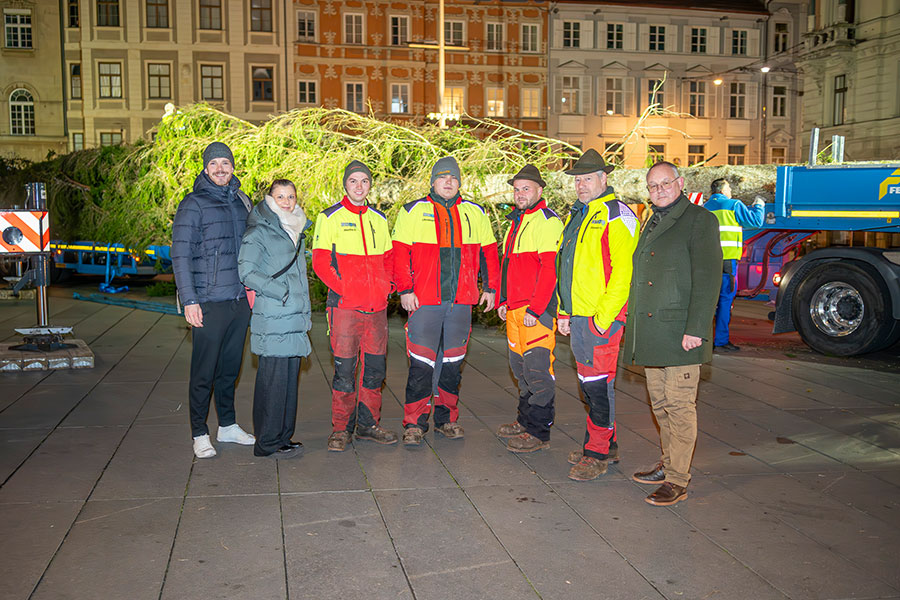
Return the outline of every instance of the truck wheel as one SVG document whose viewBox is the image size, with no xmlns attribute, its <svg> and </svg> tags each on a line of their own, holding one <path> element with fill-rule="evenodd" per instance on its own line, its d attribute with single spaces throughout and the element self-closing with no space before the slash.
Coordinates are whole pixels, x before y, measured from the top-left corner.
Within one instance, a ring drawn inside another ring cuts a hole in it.
<svg viewBox="0 0 900 600">
<path fill-rule="evenodd" d="M 802 339 L 815 350 L 828 355 L 847 356 L 861 354 L 879 349 L 893 332 L 895 322 L 890 312 L 890 300 L 880 280 L 863 269 L 845 262 L 830 262 L 812 269 L 799 285 L 793 300 L 793 318 Z"/>
<path fill-rule="evenodd" d="M 73 272 L 69 269 L 63 269 L 56 267 L 55 261 L 49 260 L 49 267 L 48 271 L 50 283 L 55 284 L 66 282 L 71 278 Z"/>
</svg>

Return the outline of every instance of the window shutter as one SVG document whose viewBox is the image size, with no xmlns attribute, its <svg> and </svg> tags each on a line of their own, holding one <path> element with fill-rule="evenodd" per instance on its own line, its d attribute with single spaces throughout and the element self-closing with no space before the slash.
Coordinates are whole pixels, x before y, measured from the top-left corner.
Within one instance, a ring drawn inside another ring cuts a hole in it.
<svg viewBox="0 0 900 600">
<path fill-rule="evenodd" d="M 717 55 L 721 53 L 720 38 L 720 33 L 721 29 L 718 27 L 709 27 L 707 31 L 707 54 Z"/>
<path fill-rule="evenodd" d="M 554 111 L 557 115 L 562 113 L 562 105 L 561 101 L 562 93 L 563 80 L 562 76 L 558 75 L 554 77 L 554 90 L 553 94 L 554 104 Z"/>
<path fill-rule="evenodd" d="M 733 55 L 733 28 L 724 28 L 723 31 L 724 35 L 724 39 L 723 54 L 729 55 Z"/>
<path fill-rule="evenodd" d="M 718 90 L 724 86 L 716 86 L 710 82 L 707 83 L 706 115 L 710 118 L 715 118 L 717 114 L 718 102 L 719 95 Z"/>
<path fill-rule="evenodd" d="M 562 48 L 563 28 L 563 22 L 559 19 L 555 19 L 553 25 L 553 31 L 552 48 Z"/>
<path fill-rule="evenodd" d="M 754 82 L 748 82 L 746 85 L 747 94 L 746 103 L 746 118 L 751 119 L 757 119 L 758 95 L 758 84 Z"/>
<path fill-rule="evenodd" d="M 681 33 L 681 42 L 680 51 L 684 53 L 690 53 L 691 28 L 692 27 L 688 25 L 684 26 L 680 29 Z"/>
<path fill-rule="evenodd" d="M 748 56 L 760 56 L 760 31 L 757 29 L 753 29 L 748 32 L 747 52 Z"/>
<path fill-rule="evenodd" d="M 585 21 L 581 21 L 581 26 L 580 49 L 594 49 L 594 22 L 589 20 Z"/>
<path fill-rule="evenodd" d="M 667 53 L 673 53 L 677 52 L 678 27 L 673 25 L 665 25 L 665 42 L 664 46 Z"/>
<path fill-rule="evenodd" d="M 602 116 L 606 115 L 606 76 L 601 71 L 597 78 L 597 93 L 595 101 L 595 114 Z"/>
<path fill-rule="evenodd" d="M 634 78 L 630 77 L 624 77 L 624 112 L 626 116 L 630 116 L 634 114 L 634 107 L 635 103 L 634 94 Z"/>
<path fill-rule="evenodd" d="M 678 107 L 674 106 L 676 99 L 676 79 L 669 75 L 664 84 L 664 96 L 663 109 L 677 110 Z"/>
<path fill-rule="evenodd" d="M 690 86 L 691 80 L 684 80 L 682 83 L 682 95 L 680 111 L 688 115 L 690 111 Z"/>
<path fill-rule="evenodd" d="M 637 42 L 637 23 L 626 23 L 623 30 L 624 40 L 623 46 L 625 51 L 635 51 Z"/>
<path fill-rule="evenodd" d="M 580 78 L 580 104 L 578 112 L 581 114 L 591 114 L 591 76 L 587 75 L 582 75 Z"/>
<path fill-rule="evenodd" d="M 641 24 L 640 29 L 639 46 L 638 50 L 644 52 L 649 50 L 649 25 L 645 24 Z"/>
</svg>

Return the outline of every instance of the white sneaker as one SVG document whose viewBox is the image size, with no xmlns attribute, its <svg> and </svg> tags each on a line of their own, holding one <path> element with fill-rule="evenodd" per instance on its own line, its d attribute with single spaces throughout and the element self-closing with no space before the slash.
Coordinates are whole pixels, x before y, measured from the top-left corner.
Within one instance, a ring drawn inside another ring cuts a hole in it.
<svg viewBox="0 0 900 600">
<path fill-rule="evenodd" d="M 196 457 L 201 459 L 206 458 L 211 458 L 216 456 L 216 450 L 212 445 L 208 434 L 199 436 L 193 438 L 193 451 Z"/>
<path fill-rule="evenodd" d="M 244 431 L 239 425 L 236 423 L 226 427 L 219 427 L 217 434 L 217 442 L 236 443 L 242 445 L 253 445 L 256 440 L 254 436 Z"/>
</svg>

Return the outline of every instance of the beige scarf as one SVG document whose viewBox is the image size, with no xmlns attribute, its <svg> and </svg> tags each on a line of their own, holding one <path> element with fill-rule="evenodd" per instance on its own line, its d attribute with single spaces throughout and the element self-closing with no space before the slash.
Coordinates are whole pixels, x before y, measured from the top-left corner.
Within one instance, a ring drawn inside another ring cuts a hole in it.
<svg viewBox="0 0 900 600">
<path fill-rule="evenodd" d="M 298 203 L 291 211 L 285 211 L 278 206 L 273 197 L 266 195 L 265 200 L 267 205 L 279 219 L 281 227 L 288 233 L 295 246 L 298 242 L 298 240 L 307 222 L 307 217 Z"/>
</svg>

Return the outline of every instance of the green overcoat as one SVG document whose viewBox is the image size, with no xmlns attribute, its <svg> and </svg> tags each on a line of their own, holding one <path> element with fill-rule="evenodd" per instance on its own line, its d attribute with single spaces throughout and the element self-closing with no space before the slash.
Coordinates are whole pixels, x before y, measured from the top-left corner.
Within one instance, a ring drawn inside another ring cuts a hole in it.
<svg viewBox="0 0 900 600">
<path fill-rule="evenodd" d="M 624 358 L 626 363 L 657 367 L 696 364 L 709 361 L 712 357 L 713 321 L 722 279 L 723 262 L 717 220 L 711 212 L 693 204 L 682 194 L 677 204 L 666 213 L 652 231 L 642 230 L 633 258 L 634 270 L 629 293 L 627 323 L 625 330 Z M 685 352 L 681 345 L 684 334 L 700 337 L 704 340 L 700 347 Z"/>
</svg>

